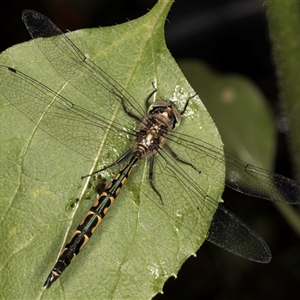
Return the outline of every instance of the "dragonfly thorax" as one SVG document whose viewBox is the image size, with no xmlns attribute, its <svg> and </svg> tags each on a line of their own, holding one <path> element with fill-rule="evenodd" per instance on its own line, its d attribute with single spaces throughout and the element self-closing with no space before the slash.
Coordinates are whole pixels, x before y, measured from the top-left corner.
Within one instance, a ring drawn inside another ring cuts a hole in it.
<svg viewBox="0 0 300 300">
<path fill-rule="evenodd" d="M 148 116 L 142 123 L 139 130 L 136 134 L 136 142 L 133 148 L 133 153 L 140 152 L 141 157 L 154 154 L 162 147 L 166 140 L 167 136 L 178 124 L 181 116 L 177 108 L 173 102 L 169 101 L 165 101 L 159 100 L 150 105 L 148 112 Z"/>
</svg>

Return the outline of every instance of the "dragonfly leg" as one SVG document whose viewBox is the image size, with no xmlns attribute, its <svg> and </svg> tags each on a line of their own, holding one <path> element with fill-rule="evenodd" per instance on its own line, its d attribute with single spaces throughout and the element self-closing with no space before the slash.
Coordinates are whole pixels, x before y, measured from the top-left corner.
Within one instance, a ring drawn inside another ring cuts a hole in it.
<svg viewBox="0 0 300 300">
<path fill-rule="evenodd" d="M 122 96 L 121 101 L 121 103 L 124 111 L 128 116 L 134 119 L 139 122 L 142 122 L 142 119 L 137 116 L 129 110 L 126 106 L 124 102 L 124 98 Z"/>
<path fill-rule="evenodd" d="M 146 109 L 148 112 L 149 107 L 151 104 L 150 105 L 149 101 L 157 91 L 157 87 L 156 89 L 154 82 L 152 82 L 153 89 L 154 89 L 149 95 L 146 99 Z"/>
<path fill-rule="evenodd" d="M 187 99 L 185 104 L 184 107 L 180 113 L 182 116 L 185 112 L 187 107 L 188 107 L 189 103 L 189 101 L 195 97 L 196 95 L 197 97 L 197 94 L 193 94 L 195 95 L 188 97 L 188 99 Z"/>
<path fill-rule="evenodd" d="M 149 170 L 149 183 L 154 192 L 157 194 L 162 204 L 163 204 L 163 200 L 160 193 L 159 192 L 155 186 L 153 180 L 153 172 L 155 156 L 152 156 L 148 159 L 150 159 Z"/>
<path fill-rule="evenodd" d="M 202 171 L 198 169 L 191 163 L 178 157 L 178 156 L 168 145 L 164 145 L 164 148 L 171 154 L 173 158 L 181 163 L 185 164 L 192 167 L 195 170 L 200 174 L 201 172 Z"/>
<path fill-rule="evenodd" d="M 132 149 L 130 149 L 128 150 L 124 153 L 116 160 L 112 163 L 110 164 L 105 166 L 99 170 L 96 171 L 90 174 L 82 176 L 81 179 L 82 179 L 86 178 L 103 171 L 113 166 L 117 165 L 125 159 L 129 157 L 128 156 L 132 153 Z"/>
</svg>

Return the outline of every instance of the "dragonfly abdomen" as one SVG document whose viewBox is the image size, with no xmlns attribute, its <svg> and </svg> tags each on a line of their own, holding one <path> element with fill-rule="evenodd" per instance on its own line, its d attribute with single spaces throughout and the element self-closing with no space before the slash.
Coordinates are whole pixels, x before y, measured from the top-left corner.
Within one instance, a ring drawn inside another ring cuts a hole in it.
<svg viewBox="0 0 300 300">
<path fill-rule="evenodd" d="M 55 265 L 49 275 L 44 284 L 46 288 L 50 287 L 78 254 L 104 218 L 121 189 L 136 164 L 140 159 L 140 155 L 132 155 L 129 161 L 108 185 L 95 202 L 83 219 L 76 229 L 73 235 L 61 253 Z"/>
</svg>

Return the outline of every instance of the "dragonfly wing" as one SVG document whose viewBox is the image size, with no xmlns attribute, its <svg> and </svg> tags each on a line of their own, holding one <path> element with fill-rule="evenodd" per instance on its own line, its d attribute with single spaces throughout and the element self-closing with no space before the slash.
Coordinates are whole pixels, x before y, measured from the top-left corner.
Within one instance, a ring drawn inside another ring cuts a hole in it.
<svg viewBox="0 0 300 300">
<path fill-rule="evenodd" d="M 119 134 L 120 139 L 125 139 L 129 143 L 128 138 L 124 134 L 125 129 L 122 124 L 115 122 L 111 125 L 111 120 L 108 113 L 106 118 L 76 105 L 44 85 L 19 71 L 5 66 L 0 66 L 0 91 L 8 101 L 27 117 L 56 140 L 84 156 L 90 159 L 95 159 L 105 135 L 105 139 L 109 144 Z M 113 130 L 113 134 L 105 134 L 109 130 Z"/>
<path fill-rule="evenodd" d="M 100 115 L 104 115 L 107 106 L 103 107 L 99 106 L 98 98 L 107 99 L 111 112 L 117 107 L 122 110 L 121 103 L 123 102 L 127 109 L 136 116 L 141 119 L 145 116 L 144 110 L 136 100 L 119 84 L 103 70 L 91 61 L 88 58 L 62 31 L 45 16 L 33 10 L 23 10 L 22 19 L 26 26 L 28 31 L 43 54 L 57 72 L 71 85 L 78 91 L 78 93 L 87 97 L 88 102 L 86 107 L 93 111 L 96 110 Z M 49 39 L 42 39 L 40 38 L 53 37 Z"/>
<path fill-rule="evenodd" d="M 208 231 L 212 217 L 218 205 L 218 201 L 215 199 L 220 199 L 220 195 L 223 189 L 217 185 L 211 186 L 211 182 L 202 174 L 187 165 L 176 161 L 167 150 L 161 149 L 159 153 L 155 158 L 152 182 L 159 195 L 150 187 L 149 180 L 145 183 L 149 187 L 141 190 L 146 192 L 148 197 L 173 220 L 175 228 L 184 228 L 204 241 Z"/>
<path fill-rule="evenodd" d="M 265 241 L 231 212 L 224 208 L 216 199 L 221 198 L 216 194 L 221 191 L 215 188 L 216 184 L 211 183 L 211 178 L 207 178 L 203 172 L 199 172 L 191 166 L 178 161 L 167 151 L 160 150 L 160 155 L 156 158 L 155 165 L 153 182 L 162 198 L 162 203 L 160 207 L 168 215 L 179 224 L 187 229 L 192 233 L 211 242 L 224 249 L 235 254 L 250 260 L 263 263 L 269 262 L 271 258 L 271 253 Z M 207 161 L 204 156 L 201 170 L 205 170 Z M 151 196 L 152 199 L 159 201 L 158 197 Z M 219 168 L 222 169 L 219 162 Z M 196 160 L 191 161 L 196 163 Z M 216 160 L 215 165 L 218 164 Z"/>
<path fill-rule="evenodd" d="M 238 192 L 251 196 L 273 201 L 295 205 L 300 205 L 300 184 L 293 180 L 280 175 L 249 164 L 243 161 L 226 154 L 220 149 L 204 141 L 188 135 L 174 132 L 170 138 L 173 141 L 178 142 L 177 145 L 172 145 L 172 148 L 176 154 L 180 157 L 188 156 L 188 161 L 193 162 L 195 168 L 204 172 L 199 164 L 197 164 L 197 159 L 200 157 L 204 159 L 210 166 L 211 174 L 220 174 L 220 169 L 217 162 L 222 162 L 226 164 L 226 185 Z M 179 143 L 184 143 L 187 155 L 185 153 Z"/>
<path fill-rule="evenodd" d="M 256 262 L 263 263 L 268 263 L 271 259 L 272 255 L 270 250 L 264 239 L 257 234 L 237 217 L 223 206 L 220 203 L 219 206 L 215 213 L 206 239 L 210 242 L 224 249 L 237 255 Z"/>
<path fill-rule="evenodd" d="M 226 185 L 231 188 L 237 191 L 251 196 L 273 201 L 294 205 L 300 205 L 300 184 L 293 180 L 283 176 L 246 163 L 229 155 L 225 155 L 226 167 Z"/>
</svg>

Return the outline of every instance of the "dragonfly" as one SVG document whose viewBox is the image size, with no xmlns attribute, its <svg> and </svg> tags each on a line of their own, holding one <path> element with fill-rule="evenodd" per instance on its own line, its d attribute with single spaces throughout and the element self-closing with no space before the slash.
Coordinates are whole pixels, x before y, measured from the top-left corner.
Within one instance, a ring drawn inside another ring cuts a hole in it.
<svg viewBox="0 0 300 300">
<path fill-rule="evenodd" d="M 300 205 L 300 184 L 293 180 L 252 165 L 226 154 L 223 150 L 195 137 L 177 131 L 194 96 L 187 98 L 181 110 L 172 100 L 156 100 L 151 102 L 157 88 L 146 98 L 145 105 L 146 109 L 124 88 L 99 66 L 92 62 L 60 29 L 41 13 L 31 10 L 23 10 L 22 19 L 29 33 L 43 54 L 60 76 L 85 96 L 88 106 L 97 108 L 93 110 L 76 104 L 37 80 L 9 66 L 0 66 L 0 93 L 17 109 L 49 135 L 68 148 L 93 160 L 99 148 L 99 139 L 94 138 L 107 136 L 108 141 L 112 141 L 119 132 L 125 141 L 131 140 L 131 145 L 122 155 L 96 172 L 101 172 L 109 168 L 122 164 L 121 169 L 107 185 L 100 181 L 99 196 L 76 229 L 57 260 L 44 283 L 44 287 L 49 288 L 59 277 L 83 248 L 102 221 L 133 171 L 145 159 L 148 165 L 148 183 L 152 194 L 147 197 L 172 219 L 177 221 L 182 203 L 206 226 L 197 228 L 188 222 L 183 225 L 187 230 L 228 251 L 255 262 L 266 263 L 271 260 L 271 252 L 265 241 L 249 227 L 202 188 L 199 182 L 202 175 L 202 169 L 198 162 L 201 156 L 213 173 L 219 174 L 220 163 L 226 164 L 226 185 L 243 194 L 281 203 L 296 205 Z M 124 111 L 125 121 L 112 119 L 108 112 L 113 110 L 118 106 Z M 108 96 L 107 107 L 97 107 L 96 97 Z M 181 204 L 174 196 L 180 190 Z M 128 125 L 127 118 L 135 121 L 135 126 Z M 188 152 L 188 160 L 177 153 Z M 207 219 L 205 212 L 209 212 L 212 217 Z M 173 179 L 172 183 L 168 183 L 169 177 Z M 82 91 L 83 82 L 87 87 Z"/>
</svg>

